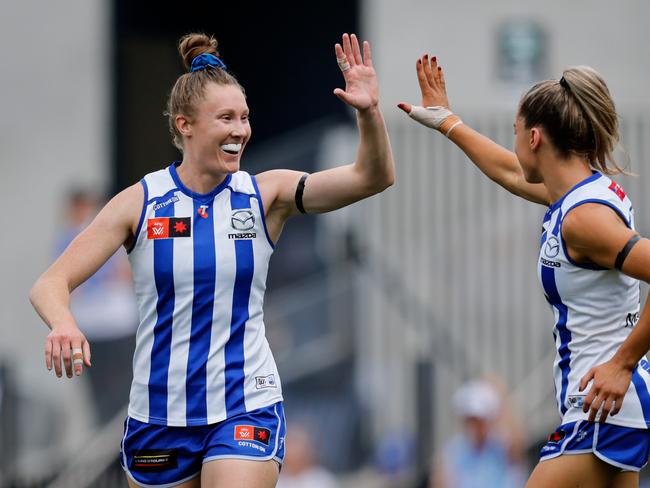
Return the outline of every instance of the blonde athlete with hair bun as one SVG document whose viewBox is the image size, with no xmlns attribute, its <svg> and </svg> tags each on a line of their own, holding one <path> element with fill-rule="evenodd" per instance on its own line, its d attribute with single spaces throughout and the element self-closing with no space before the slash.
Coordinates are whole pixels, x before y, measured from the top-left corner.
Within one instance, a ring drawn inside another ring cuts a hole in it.
<svg viewBox="0 0 650 488">
<path fill-rule="evenodd" d="M 632 487 L 638 485 L 638 472 L 647 462 L 650 452 L 650 367 L 644 355 L 650 347 L 650 314 L 647 304 L 639 317 L 639 279 L 650 283 L 650 241 L 639 237 L 635 230 L 632 204 L 622 188 L 607 176 L 623 171 L 613 162 L 612 152 L 619 139 L 617 114 L 605 82 L 597 72 L 587 66 L 566 69 L 561 79 L 538 82 L 521 98 L 515 122 L 515 152 L 509 151 L 465 125 L 449 108 L 443 73 L 436 60 L 425 55 L 417 61 L 416 70 L 422 97 L 421 106 L 399 105 L 411 118 L 442 133 L 463 150 L 482 172 L 515 195 L 548 207 L 544 220 L 538 264 L 538 273 L 546 297 L 554 312 L 554 337 L 557 350 L 554 366 L 556 397 L 562 421 L 541 451 L 541 459 L 527 483 L 527 488 L 556 487 Z"/>
<path fill-rule="evenodd" d="M 134 373 L 120 458 L 131 487 L 221 487 L 262 488 L 275 486 L 284 453 L 285 426 L 280 379 L 265 334 L 262 308 L 269 258 L 288 218 L 301 213 L 321 213 L 337 209 L 383 191 L 394 183 L 394 165 L 386 128 L 378 105 L 379 91 L 368 42 L 360 46 L 356 36 L 344 34 L 334 51 L 345 82 L 345 90 L 336 87 L 334 94 L 356 110 L 360 136 L 356 162 L 310 175 L 290 170 L 272 170 L 254 176 L 240 170 L 240 159 L 251 134 L 245 91 L 219 58 L 216 40 L 203 34 L 183 36 L 178 47 L 188 72 L 179 77 L 170 94 L 167 111 L 174 143 L 182 151 L 183 159 L 149 175 L 115 196 L 35 284 L 29 298 L 51 331 L 45 343 L 46 366 L 62 376 L 61 359 L 68 377 L 81 374 L 83 365 L 90 366 L 90 347 L 69 310 L 70 292 L 95 272 L 122 245 L 129 251 L 140 315 L 133 366 Z"/>
</svg>

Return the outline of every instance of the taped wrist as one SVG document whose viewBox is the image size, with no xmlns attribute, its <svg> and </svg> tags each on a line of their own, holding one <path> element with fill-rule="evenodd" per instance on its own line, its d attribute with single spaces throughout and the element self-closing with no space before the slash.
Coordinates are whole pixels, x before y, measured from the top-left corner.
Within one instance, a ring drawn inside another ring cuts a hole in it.
<svg viewBox="0 0 650 488">
<path fill-rule="evenodd" d="M 461 119 L 447 108 L 440 106 L 423 107 L 421 106 L 412 106 L 411 110 L 408 115 L 413 119 L 422 124 L 430 128 L 438 130 L 446 136 L 449 137 L 449 135 L 454 128 L 463 123 Z"/>
</svg>

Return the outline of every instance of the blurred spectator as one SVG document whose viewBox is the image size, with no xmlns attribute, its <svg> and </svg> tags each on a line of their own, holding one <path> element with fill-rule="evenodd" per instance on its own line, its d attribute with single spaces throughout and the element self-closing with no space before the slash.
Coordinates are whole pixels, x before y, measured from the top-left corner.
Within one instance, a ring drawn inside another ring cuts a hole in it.
<svg viewBox="0 0 650 488">
<path fill-rule="evenodd" d="M 312 440 L 316 434 L 310 434 L 307 428 L 295 425 L 289 427 L 286 438 L 286 453 L 277 488 L 337 488 L 339 485 L 334 475 L 318 464 L 316 460 L 316 454 L 314 450 L 314 444 Z"/>
<path fill-rule="evenodd" d="M 520 429 L 511 407 L 499 398 L 505 398 L 505 392 L 499 392 L 499 386 L 484 380 L 476 380 L 465 384 L 454 395 L 454 407 L 462 422 L 462 431 L 442 447 L 431 476 L 431 488 L 519 488 L 524 486 L 526 478 L 520 463 L 523 456 Z"/>
<path fill-rule="evenodd" d="M 126 403 L 129 393 L 131 378 L 131 363 L 134 345 L 134 335 L 138 322 L 138 316 L 129 265 L 125 251 L 122 247 L 112 258 L 89 279 L 71 294 L 71 308 L 79 326 L 90 343 L 92 366 L 84 371 L 90 382 L 95 403 L 96 419 L 100 425 L 110 420 Z M 84 189 L 77 189 L 70 192 L 66 205 L 66 222 L 57 241 L 56 252 L 58 256 L 83 229 L 87 226 L 97 213 L 102 202 L 100 198 L 92 192 Z"/>
</svg>

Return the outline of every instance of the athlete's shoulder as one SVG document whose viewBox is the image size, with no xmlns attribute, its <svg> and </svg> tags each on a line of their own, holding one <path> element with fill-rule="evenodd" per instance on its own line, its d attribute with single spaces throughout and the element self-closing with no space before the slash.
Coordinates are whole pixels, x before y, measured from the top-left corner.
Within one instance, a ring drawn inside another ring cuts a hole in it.
<svg viewBox="0 0 650 488">
<path fill-rule="evenodd" d="M 233 191 L 238 193 L 242 193 L 250 195 L 255 195 L 256 193 L 254 177 L 245 171 L 241 170 L 232 174 L 228 187 Z"/>
<path fill-rule="evenodd" d="M 172 173 L 172 165 L 147 174 L 140 180 L 140 184 L 149 198 L 159 196 L 178 186 Z"/>
<path fill-rule="evenodd" d="M 569 194 L 564 200 L 562 206 L 565 214 L 574 207 L 581 205 L 587 202 L 602 203 L 619 208 L 628 208 L 632 205 L 622 186 L 607 176 L 596 172 L 593 177 L 586 183 L 581 185 Z"/>
</svg>

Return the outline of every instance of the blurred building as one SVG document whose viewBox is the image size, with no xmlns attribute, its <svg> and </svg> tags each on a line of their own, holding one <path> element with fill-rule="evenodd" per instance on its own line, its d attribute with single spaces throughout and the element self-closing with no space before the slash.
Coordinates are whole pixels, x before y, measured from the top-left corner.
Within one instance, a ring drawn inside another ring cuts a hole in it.
<svg viewBox="0 0 650 488">
<path fill-rule="evenodd" d="M 313 169 L 352 161 L 356 139 L 353 121 L 330 93 L 340 82 L 332 47 L 338 32 L 359 27 L 363 38 L 371 40 L 382 91 L 382 107 L 390 130 L 398 171 L 397 184 L 383 195 L 328 216 L 305 218 L 289 224 L 273 261 L 266 309 L 267 327 L 286 387 L 288 421 L 301 412 L 315 413 L 332 442 L 319 455 L 327 467 L 345 473 L 373 463 L 382 440 L 402 436 L 396 443 L 411 446 L 398 469 L 411 471 L 413 477 L 428 464 L 432 450 L 451 434 L 453 413 L 448 400 L 461 382 L 484 372 L 495 372 L 504 379 L 526 420 L 531 445 L 557 423 L 551 374 L 553 349 L 550 314 L 535 276 L 536 243 L 544 209 L 516 199 L 488 182 L 459 151 L 440 136 L 415 124 L 395 107 L 399 101 L 419 102 L 413 64 L 425 52 L 437 55 L 445 70 L 451 105 L 469 123 L 509 147 L 517 99 L 537 78 L 558 78 L 564 66 L 588 63 L 603 74 L 621 111 L 623 140 L 639 178 L 621 180 L 636 205 L 638 230 L 650 235 L 650 205 L 643 191 L 650 179 L 643 165 L 649 158 L 650 109 L 646 89 L 650 75 L 646 46 L 650 4 L 642 0 L 625 0 L 614 5 L 604 0 L 525 2 L 514 0 L 484 1 L 365 0 L 351 13 L 330 5 L 317 17 L 289 4 L 242 16 L 187 16 L 159 5 L 162 16 L 193 21 L 175 31 L 162 30 L 152 16 L 140 16 L 140 37 L 122 1 L 48 3 L 41 0 L 27 0 L 4 5 L 0 23 L 0 56 L 4 69 L 0 103 L 7 115 L 0 120 L 1 214 L 0 265 L 0 362 L 4 363 L 3 407 L 17 413 L 10 429 L 4 421 L 2 445 L 15 446 L 15 463 L 1 468 L 25 479 L 43 479 L 67 466 L 92 433 L 88 394 L 80 382 L 58 380 L 43 368 L 43 341 L 47 332 L 26 300 L 29 287 L 49 263 L 63 195 L 72 183 L 98 188 L 123 187 L 174 156 L 162 113 L 166 93 L 180 69 L 173 41 L 192 27 L 229 35 L 223 41 L 224 55 L 249 91 L 254 127 L 261 129 L 244 163 L 251 172 L 273 167 Z M 108 456 L 117 455 L 120 425 L 100 439 Z M 247 41 L 249 55 L 229 55 Z M 295 47 L 305 59 L 285 54 Z M 289 87 L 280 97 L 272 86 Z M 299 88 L 302 95 L 292 98 L 290 90 Z M 259 70 L 262 58 L 270 67 Z"/>
</svg>

